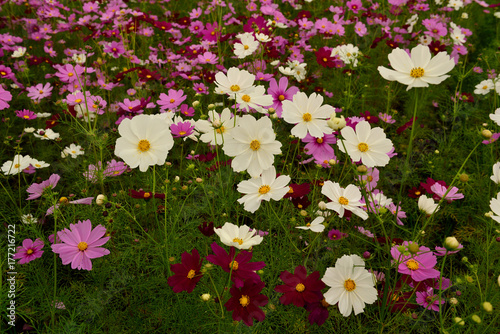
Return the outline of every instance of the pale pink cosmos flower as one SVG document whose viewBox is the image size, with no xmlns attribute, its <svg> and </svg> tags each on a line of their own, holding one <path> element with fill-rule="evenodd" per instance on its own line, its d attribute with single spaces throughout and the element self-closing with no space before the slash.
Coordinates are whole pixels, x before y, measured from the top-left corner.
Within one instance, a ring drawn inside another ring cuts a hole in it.
<svg viewBox="0 0 500 334">
<path fill-rule="evenodd" d="M 34 183 L 27 188 L 27 192 L 31 195 L 25 200 L 32 200 L 41 197 L 45 189 L 51 188 L 53 189 L 57 185 L 59 180 L 60 180 L 60 176 L 57 174 L 52 174 L 48 179 L 38 184 L 39 183 Z"/>
<path fill-rule="evenodd" d="M 457 192 L 460 190 L 456 187 L 452 187 L 447 194 L 448 188 L 444 186 L 443 186 L 436 182 L 431 186 L 431 190 L 438 196 L 443 199 L 443 197 L 449 202 L 460 199 L 464 198 L 464 195 Z"/>
<path fill-rule="evenodd" d="M 34 242 L 30 239 L 24 239 L 22 245 L 17 248 L 17 253 L 13 255 L 13 259 L 20 259 L 19 264 L 24 264 L 41 257 L 44 251 L 41 250 L 44 246 L 43 240 L 37 239 Z"/>
<path fill-rule="evenodd" d="M 57 236 L 61 239 L 62 243 L 56 243 L 51 246 L 52 250 L 60 256 L 63 265 L 71 264 L 71 268 L 81 270 L 92 270 L 92 264 L 90 260 L 101 257 L 110 253 L 110 250 L 100 247 L 106 243 L 110 237 L 103 237 L 106 232 L 106 228 L 101 225 L 99 225 L 92 229 L 92 225 L 90 220 L 82 221 L 80 221 L 76 224 L 70 224 L 70 229 L 65 229 L 57 233 Z"/>
</svg>

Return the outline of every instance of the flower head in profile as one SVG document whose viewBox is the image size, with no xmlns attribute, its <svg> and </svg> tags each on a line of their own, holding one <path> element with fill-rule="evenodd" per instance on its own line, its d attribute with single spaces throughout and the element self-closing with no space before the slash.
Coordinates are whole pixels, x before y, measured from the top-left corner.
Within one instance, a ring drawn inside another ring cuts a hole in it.
<svg viewBox="0 0 500 334">
<path fill-rule="evenodd" d="M 38 184 L 34 183 L 27 188 L 27 192 L 30 194 L 26 200 L 32 200 L 41 197 L 44 191 L 49 188 L 53 189 L 57 185 L 59 180 L 60 180 L 60 176 L 57 174 L 52 174 L 48 179 Z"/>
<path fill-rule="evenodd" d="M 51 245 L 53 252 L 59 254 L 63 265 L 71 264 L 71 269 L 86 270 L 91 270 L 92 266 L 91 259 L 99 258 L 110 253 L 108 249 L 100 247 L 108 241 L 111 237 L 103 237 L 106 232 L 106 228 L 101 225 L 97 225 L 93 230 L 90 219 L 84 221 L 80 221 L 76 224 L 70 224 L 70 229 L 65 229 L 57 233 L 57 237 L 63 242 Z"/>
<path fill-rule="evenodd" d="M 45 251 L 42 251 L 44 244 L 42 240 L 38 239 L 34 241 L 30 239 L 26 239 L 22 241 L 22 246 L 17 247 L 17 252 L 14 254 L 13 259 L 20 259 L 19 264 L 24 264 L 41 257 Z"/>
<path fill-rule="evenodd" d="M 115 155 L 121 158 L 132 168 L 138 167 L 141 172 L 147 171 L 148 167 L 154 165 L 161 165 L 165 163 L 169 150 L 173 147 L 174 141 L 167 123 L 157 117 L 149 115 L 138 115 L 131 119 L 124 119 L 119 125 L 118 130 L 121 137 L 117 139 L 115 149 Z"/>
<path fill-rule="evenodd" d="M 379 127 L 371 128 L 370 124 L 366 121 L 363 121 L 356 124 L 355 131 L 353 128 L 346 126 L 341 130 L 341 134 L 344 139 L 342 140 L 338 140 L 337 144 L 340 150 L 345 153 L 347 152 L 352 160 L 355 162 L 361 160 L 362 163 L 368 167 L 384 166 L 388 164 L 390 158 L 388 154 L 393 148 L 392 141 L 386 137 L 383 129 Z"/>
<path fill-rule="evenodd" d="M 315 271 L 309 275 L 307 275 L 307 269 L 303 266 L 297 266 L 293 274 L 287 271 L 283 271 L 280 275 L 280 279 L 286 284 L 276 286 L 275 291 L 283 294 L 280 299 L 280 303 L 284 305 L 292 304 L 298 307 L 303 307 L 307 303 L 313 303 L 318 302 L 322 299 L 321 290 L 326 286 L 320 279 L 320 275 L 319 271 Z"/>
<path fill-rule="evenodd" d="M 348 210 L 365 220 L 368 218 L 368 214 L 360 208 L 364 204 L 360 203 L 361 197 L 361 193 L 359 189 L 355 186 L 351 184 L 345 188 L 341 188 L 338 183 L 334 183 L 330 181 L 326 181 L 321 189 L 321 193 L 329 198 L 332 201 L 326 204 L 326 208 L 337 212 L 341 219 L 344 215 L 346 210 Z"/>
<path fill-rule="evenodd" d="M 490 201 L 490 208 L 494 214 L 490 217 L 498 223 L 500 223 L 500 193 L 498 193 L 497 196 L 497 198 L 492 198 Z"/>
<path fill-rule="evenodd" d="M 200 270 L 201 270 L 202 260 L 201 262 L 200 256 L 197 249 L 193 249 L 191 253 L 186 252 L 182 253 L 181 258 L 181 263 L 175 264 L 171 264 L 170 268 L 174 275 L 169 277 L 167 280 L 168 285 L 170 285 L 175 293 L 180 293 L 178 292 L 184 291 L 191 293 L 203 275 Z"/>
<path fill-rule="evenodd" d="M 254 213 L 259 208 L 262 201 L 270 201 L 271 199 L 278 201 L 284 197 L 289 190 L 288 184 L 291 180 L 289 176 L 281 175 L 276 179 L 276 171 L 274 166 L 272 166 L 265 170 L 259 178 L 253 178 L 249 180 L 245 180 L 240 182 L 237 187 L 238 192 L 245 194 L 242 198 L 238 199 L 238 202 L 244 204 L 244 210 Z"/>
<path fill-rule="evenodd" d="M 301 139 L 309 133 L 312 137 L 321 138 L 326 134 L 332 134 L 332 129 L 328 126 L 327 121 L 335 110 L 331 105 L 322 105 L 323 101 L 323 96 L 313 93 L 308 97 L 304 92 L 298 92 L 293 97 L 293 101 L 284 100 L 282 104 L 283 109 L 282 114 L 283 119 L 288 123 L 296 125 L 291 129 L 291 134 Z"/>
<path fill-rule="evenodd" d="M 431 52 L 428 46 L 419 44 L 411 50 L 411 57 L 406 51 L 399 48 L 394 49 L 388 57 L 393 70 L 380 66 L 378 67 L 378 71 L 384 79 L 391 81 L 397 81 L 403 84 L 408 85 L 407 90 L 416 87 L 427 87 L 431 84 L 439 84 L 450 76 L 445 74 L 449 72 L 454 68 L 455 64 L 454 60 L 444 52 L 439 52 L 435 57 L 431 59 Z"/>
<path fill-rule="evenodd" d="M 261 281 L 256 282 L 254 281 L 245 281 L 244 285 L 240 288 L 233 286 L 230 290 L 231 297 L 224 305 L 228 311 L 233 311 L 232 315 L 233 321 L 243 321 L 248 326 L 253 326 L 253 320 L 262 321 L 265 319 L 265 314 L 260 307 L 265 306 L 268 302 L 268 297 L 264 295 L 260 294 L 265 285 L 265 283 Z"/>
<path fill-rule="evenodd" d="M 338 303 L 340 313 L 345 317 L 349 317 L 353 310 L 356 315 L 364 311 L 365 304 L 373 304 L 377 299 L 377 291 L 374 285 L 374 275 L 365 269 L 365 264 L 361 257 L 357 255 L 345 255 L 336 260 L 335 267 L 328 267 L 322 280 L 330 289 L 324 295 L 326 302 L 332 305 Z"/>
<path fill-rule="evenodd" d="M 250 228 L 246 225 L 238 227 L 238 226 L 228 222 L 227 222 L 220 228 L 215 228 L 214 230 L 216 234 L 220 237 L 222 243 L 228 246 L 235 247 L 239 249 L 248 249 L 254 246 L 259 244 L 263 241 L 263 237 L 257 235 L 255 231 L 250 232 Z"/>
<path fill-rule="evenodd" d="M 498 162 L 494 164 L 492 168 L 493 172 L 493 175 L 491 176 L 490 177 L 491 180 L 497 184 L 500 184 L 500 162 Z"/>
<path fill-rule="evenodd" d="M 325 227 L 325 226 L 323 223 L 323 222 L 325 218 L 320 216 L 321 217 L 317 217 L 311 222 L 306 224 L 306 226 L 297 226 L 296 228 L 305 230 L 309 230 L 313 232 L 320 233 L 324 231 Z"/>
<path fill-rule="evenodd" d="M 434 202 L 433 198 L 427 198 L 427 196 L 423 195 L 421 195 L 418 200 L 418 205 L 419 209 L 429 216 L 431 215 L 435 212 L 439 210 L 439 206 L 438 204 Z"/>
</svg>

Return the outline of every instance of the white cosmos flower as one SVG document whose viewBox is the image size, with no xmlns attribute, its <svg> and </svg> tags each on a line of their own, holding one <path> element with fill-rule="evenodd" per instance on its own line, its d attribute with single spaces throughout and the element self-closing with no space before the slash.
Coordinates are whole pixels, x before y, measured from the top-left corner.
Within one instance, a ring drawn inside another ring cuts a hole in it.
<svg viewBox="0 0 500 334">
<path fill-rule="evenodd" d="M 259 85 L 249 89 L 245 93 L 236 94 L 236 103 L 238 103 L 240 109 L 244 109 L 248 112 L 250 107 L 254 109 L 261 113 L 267 113 L 267 110 L 262 107 L 270 106 L 274 103 L 272 95 L 266 95 L 266 90 L 264 86 Z"/>
<path fill-rule="evenodd" d="M 379 66 L 378 71 L 384 79 L 392 81 L 397 81 L 408 86 L 407 90 L 416 87 L 428 87 L 429 84 L 438 84 L 445 80 L 450 75 L 444 75 L 454 68 L 455 64 L 454 60 L 447 55 L 446 52 L 441 52 L 431 59 L 431 53 L 428 47 L 423 45 L 418 45 L 411 50 L 411 57 L 403 50 L 399 48 L 394 49 L 388 56 L 390 63 L 394 70 Z"/>
<path fill-rule="evenodd" d="M 54 140 L 60 137 L 59 133 L 54 132 L 52 129 L 48 128 L 49 129 L 41 129 L 35 130 L 37 131 L 32 134 L 37 138 L 38 138 L 42 140 Z"/>
<path fill-rule="evenodd" d="M 330 289 L 324 295 L 326 303 L 333 305 L 338 303 L 339 311 L 344 317 L 348 317 L 352 312 L 356 315 L 364 311 L 365 304 L 373 304 L 377 299 L 377 290 L 374 286 L 375 284 L 373 275 L 365 269 L 365 262 L 357 255 L 345 255 L 336 260 L 335 267 L 328 267 L 322 280 Z"/>
<path fill-rule="evenodd" d="M 49 167 L 50 165 L 50 164 L 44 161 L 41 161 L 37 159 L 31 157 L 30 164 L 37 169 Z"/>
<path fill-rule="evenodd" d="M 351 184 L 344 188 L 340 187 L 339 183 L 334 183 L 331 181 L 326 181 L 321 189 L 321 193 L 329 198 L 331 201 L 326 204 L 326 206 L 329 210 L 333 210 L 338 213 L 340 218 L 344 217 L 345 210 L 348 210 L 365 220 L 368 218 L 368 215 L 363 209 L 359 208 L 365 204 L 360 203 L 361 193 L 359 189 L 355 186 Z"/>
<path fill-rule="evenodd" d="M 497 108 L 493 114 L 489 114 L 490 119 L 494 121 L 496 124 L 500 126 L 500 108 Z"/>
<path fill-rule="evenodd" d="M 304 92 L 298 92 L 293 97 L 293 101 L 284 100 L 282 105 L 283 109 L 282 114 L 283 119 L 288 123 L 293 124 L 297 124 L 291 129 L 291 134 L 301 139 L 303 139 L 309 133 L 312 137 L 321 138 L 326 134 L 331 134 L 332 130 L 328 125 L 327 120 L 335 110 L 331 105 L 322 105 L 323 101 L 323 96 L 313 93 L 308 97 Z"/>
<path fill-rule="evenodd" d="M 25 156 L 17 154 L 18 155 L 15 155 L 12 161 L 7 161 L 3 164 L 1 168 L 2 172 L 6 175 L 15 175 L 22 172 L 24 169 L 28 168 L 32 160 L 32 158 L 28 155 Z"/>
<path fill-rule="evenodd" d="M 432 198 L 428 198 L 424 195 L 420 195 L 418 202 L 418 205 L 419 209 L 425 213 L 430 216 L 431 215 L 435 212 L 439 210 L 438 205 Z"/>
<path fill-rule="evenodd" d="M 347 152 L 352 160 L 356 162 L 360 160 L 365 165 L 368 167 L 385 166 L 389 162 L 390 158 L 387 154 L 392 150 L 393 146 L 391 139 L 387 139 L 383 129 L 379 127 L 371 129 L 369 122 L 365 121 L 357 123 L 355 132 L 351 127 L 345 127 L 340 131 L 343 138 L 343 140 L 338 140 L 337 144 L 340 150 L 345 153 Z"/>
<path fill-rule="evenodd" d="M 239 172 L 246 170 L 252 177 L 259 177 L 263 171 L 271 167 L 274 163 L 274 155 L 281 153 L 281 148 L 282 144 L 276 140 L 276 135 L 272 127 L 272 123 L 269 117 L 265 116 L 257 120 L 252 115 L 243 115 L 240 119 L 236 128 L 232 129 L 232 136 L 229 138 L 225 138 L 223 149 L 226 155 L 234 157 L 231 164 L 234 171 Z"/>
<path fill-rule="evenodd" d="M 209 120 L 204 120 L 200 119 L 195 123 L 195 127 L 198 132 L 201 133 L 200 140 L 211 145 L 222 145 L 225 139 L 231 136 L 231 132 L 237 123 L 238 122 L 238 118 L 235 119 L 231 117 L 231 110 L 225 107 L 220 115 L 215 110 L 211 110 L 208 112 Z"/>
<path fill-rule="evenodd" d="M 281 175 L 276 179 L 276 171 L 274 165 L 268 169 L 264 170 L 260 178 L 253 178 L 249 180 L 242 181 L 238 184 L 237 189 L 239 192 L 245 194 L 242 198 L 238 199 L 239 204 L 244 204 L 244 209 L 252 213 L 256 211 L 260 206 L 260 205 L 263 200 L 268 201 L 272 200 L 279 201 L 286 195 L 289 190 L 288 184 L 292 178 L 286 175 Z"/>
<path fill-rule="evenodd" d="M 500 162 L 498 162 L 494 164 L 492 168 L 493 170 L 493 174 L 490 178 L 491 180 L 497 184 L 500 184 Z"/>
<path fill-rule="evenodd" d="M 477 85 L 475 87 L 474 94 L 480 95 L 484 95 L 488 94 L 491 90 L 495 88 L 495 86 L 493 80 L 489 79 L 487 79 L 482 81 Z"/>
<path fill-rule="evenodd" d="M 228 68 L 227 75 L 222 72 L 218 72 L 215 76 L 216 81 L 215 82 L 217 86 L 215 93 L 220 94 L 229 94 L 229 98 L 234 98 L 234 95 L 238 93 L 243 93 L 251 87 L 252 87 L 255 80 L 255 75 L 252 74 L 245 70 L 241 70 L 235 67 Z"/>
<path fill-rule="evenodd" d="M 125 119 L 119 124 L 118 131 L 121 137 L 117 139 L 115 147 L 115 155 L 119 157 L 132 168 L 138 167 L 141 172 L 147 171 L 148 167 L 154 165 L 164 165 L 169 151 L 173 146 L 174 142 L 169 127 L 166 122 L 157 117 L 146 115 L 139 115 L 129 119 Z"/>
<path fill-rule="evenodd" d="M 236 56 L 240 59 L 244 58 L 254 53 L 257 49 L 259 45 L 259 42 L 255 39 L 251 33 L 247 33 L 245 34 L 241 34 L 237 37 L 240 38 L 241 43 L 235 43 L 234 46 L 234 52 Z"/>
<path fill-rule="evenodd" d="M 215 228 L 214 230 L 216 234 L 220 237 L 222 243 L 228 246 L 235 247 L 239 249 L 248 249 L 255 245 L 259 244 L 263 241 L 263 237 L 258 235 L 256 230 L 250 231 L 250 227 L 245 225 L 238 227 L 238 226 L 228 222 L 227 222 L 220 228 Z"/>
<path fill-rule="evenodd" d="M 22 57 L 25 53 L 27 49 L 26 47 L 18 47 L 13 53 L 11 57 L 14 58 L 18 58 Z"/>
<path fill-rule="evenodd" d="M 80 145 L 76 145 L 73 143 L 69 146 L 65 147 L 61 153 L 61 157 L 65 159 L 68 155 L 75 159 L 79 155 L 83 155 L 84 153 L 84 151 Z"/>
<path fill-rule="evenodd" d="M 491 218 L 495 220 L 498 223 L 500 223 L 500 193 L 498 193 L 497 196 L 497 198 L 492 198 L 490 201 L 490 208 L 493 212 L 496 215 L 491 215 Z"/>
<path fill-rule="evenodd" d="M 298 226 L 295 228 L 306 230 L 310 230 L 314 232 L 319 233 L 323 232 L 325 228 L 325 225 L 323 225 L 323 222 L 325 218 L 320 216 L 321 217 L 316 217 L 311 223 L 307 223 L 306 226 Z"/>
</svg>

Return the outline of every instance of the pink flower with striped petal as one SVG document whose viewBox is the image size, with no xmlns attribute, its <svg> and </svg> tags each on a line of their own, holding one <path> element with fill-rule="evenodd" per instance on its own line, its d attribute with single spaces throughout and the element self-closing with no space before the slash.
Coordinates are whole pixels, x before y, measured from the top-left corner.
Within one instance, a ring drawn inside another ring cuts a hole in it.
<svg viewBox="0 0 500 334">
<path fill-rule="evenodd" d="M 99 225 L 93 229 L 90 219 L 84 221 L 80 221 L 76 224 L 70 224 L 70 229 L 65 229 L 57 233 L 58 238 L 63 242 L 61 243 L 56 243 L 51 246 L 53 251 L 58 254 L 62 260 L 62 264 L 65 265 L 71 263 L 71 268 L 81 270 L 81 269 L 88 270 L 92 269 L 91 259 L 99 258 L 110 253 L 108 249 L 100 247 L 106 243 L 110 237 L 103 237 L 106 232 L 106 228 L 101 225 Z"/>
</svg>

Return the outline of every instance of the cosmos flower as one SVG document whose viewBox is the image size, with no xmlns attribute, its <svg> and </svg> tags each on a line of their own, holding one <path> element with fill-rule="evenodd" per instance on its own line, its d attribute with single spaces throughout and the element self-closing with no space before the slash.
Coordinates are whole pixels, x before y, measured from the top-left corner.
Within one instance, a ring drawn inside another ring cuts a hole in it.
<svg viewBox="0 0 500 334">
<path fill-rule="evenodd" d="M 283 271 L 280 275 L 280 279 L 286 284 L 276 286 L 275 291 L 283 294 L 280 298 L 280 303 L 284 305 L 292 304 L 298 307 L 303 307 L 307 303 L 313 303 L 318 302 L 322 299 L 321 290 L 326 286 L 320 279 L 320 275 L 319 271 L 315 271 L 309 275 L 307 275 L 307 269 L 303 266 L 297 266 L 293 274 L 287 271 Z"/>
<path fill-rule="evenodd" d="M 26 200 L 32 200 L 41 197 L 44 191 L 48 188 L 54 189 L 60 179 L 60 176 L 57 174 L 52 174 L 48 179 L 38 184 L 39 183 L 34 183 L 28 187 L 26 191 L 30 194 Z"/>
<path fill-rule="evenodd" d="M 359 207 L 364 206 L 360 201 L 361 197 L 361 193 L 357 187 L 353 185 L 349 185 L 345 188 L 341 188 L 339 184 L 331 181 L 326 181 L 321 189 L 321 193 L 329 198 L 331 201 L 326 204 L 326 208 L 336 211 L 341 219 L 344 216 L 345 210 L 348 210 L 365 220 L 368 218 L 368 214 Z"/>
<path fill-rule="evenodd" d="M 61 239 L 62 243 L 56 243 L 51 246 L 53 251 L 58 254 L 62 260 L 62 264 L 65 265 L 71 263 L 71 268 L 81 270 L 81 269 L 88 270 L 92 269 L 91 259 L 99 258 L 110 253 L 107 249 L 100 247 L 106 243 L 111 237 L 103 237 L 107 230 L 101 224 L 92 229 L 92 225 L 90 220 L 85 220 L 84 222 L 80 221 L 76 224 L 70 224 L 70 229 L 65 229 L 57 233 L 57 236 Z"/>
<path fill-rule="evenodd" d="M 364 311 L 365 304 L 373 304 L 377 299 L 377 291 L 374 285 L 374 276 L 365 269 L 365 264 L 361 257 L 357 255 L 345 255 L 336 260 L 335 267 L 328 267 L 322 280 L 330 289 L 324 295 L 325 299 L 327 303 L 333 305 L 338 303 L 339 311 L 344 317 L 348 317 L 354 309 L 355 316 Z"/>
<path fill-rule="evenodd" d="M 310 230 L 313 232 L 320 233 L 324 231 L 325 227 L 325 226 L 323 223 L 323 222 L 325 218 L 323 217 L 317 217 L 311 222 L 306 224 L 306 226 L 296 226 L 296 228 L 306 230 Z"/>
<path fill-rule="evenodd" d="M 228 246 L 235 247 L 239 249 L 248 249 L 254 246 L 259 244 L 263 241 L 263 237 L 256 235 L 255 231 L 251 232 L 249 227 L 245 225 L 238 227 L 238 226 L 228 222 L 227 222 L 220 228 L 215 228 L 214 230 L 216 234 L 220 237 L 222 243 Z"/>
<path fill-rule="evenodd" d="M 403 84 L 408 85 L 407 90 L 416 87 L 427 87 L 431 84 L 438 84 L 445 80 L 450 75 L 444 75 L 453 69 L 455 65 L 454 60 L 444 52 L 439 52 L 435 57 L 431 59 L 431 53 L 429 48 L 425 45 L 419 44 L 411 50 L 411 56 L 405 51 L 399 48 L 394 49 L 388 57 L 393 70 L 380 66 L 378 67 L 378 71 L 384 79 L 391 81 L 397 81 Z"/>
<path fill-rule="evenodd" d="M 173 146 L 174 142 L 168 126 L 165 121 L 161 121 L 158 117 L 147 115 L 138 115 L 131 119 L 124 119 L 118 127 L 118 131 L 121 137 L 117 139 L 114 153 L 132 168 L 139 167 L 140 172 L 146 172 L 149 166 L 156 165 L 163 165 L 170 150 Z"/>
<path fill-rule="evenodd" d="M 17 252 L 14 254 L 13 259 L 20 259 L 19 264 L 24 264 L 41 257 L 45 251 L 42 251 L 44 244 L 41 239 L 36 239 L 34 242 L 30 239 L 26 239 L 22 241 L 22 246 L 17 247 Z"/>
<path fill-rule="evenodd" d="M 412 280 L 419 282 L 431 278 L 439 277 L 440 272 L 434 268 L 437 262 L 436 256 L 433 253 L 428 247 L 423 246 L 419 246 L 417 252 L 410 252 L 409 247 L 410 243 L 408 241 L 404 241 L 402 246 L 395 246 L 391 248 L 391 254 L 398 268 L 399 273 L 411 276 Z"/>
<path fill-rule="evenodd" d="M 215 92 L 218 94 L 227 94 L 231 97 L 233 97 L 238 93 L 243 93 L 251 87 L 252 87 L 255 80 L 255 76 L 249 72 L 245 70 L 241 70 L 235 67 L 228 68 L 227 75 L 222 72 L 218 72 L 215 76 L 215 82 L 217 86 Z"/>
<path fill-rule="evenodd" d="M 231 297 L 224 305 L 228 311 L 233 311 L 232 315 L 233 321 L 243 321 L 248 326 L 253 326 L 253 320 L 262 321 L 265 319 L 265 313 L 258 307 L 265 306 L 268 302 L 268 297 L 264 295 L 260 294 L 265 285 L 265 283 L 261 281 L 256 282 L 254 281 L 245 281 L 244 285 L 240 289 L 234 285 L 230 290 Z"/>
<path fill-rule="evenodd" d="M 445 299 L 440 299 L 438 294 L 434 294 L 434 289 L 430 287 L 426 290 L 421 292 L 417 291 L 416 294 L 416 301 L 418 304 L 426 309 L 430 309 L 434 311 L 439 312 L 439 305 L 445 303 Z"/>
<path fill-rule="evenodd" d="M 197 249 L 193 249 L 191 253 L 186 252 L 182 253 L 181 258 L 181 263 L 175 264 L 170 264 L 170 269 L 175 274 L 167 279 L 168 286 L 169 284 L 172 288 L 174 293 L 179 293 L 185 291 L 191 293 L 203 275 L 200 270 L 201 270 L 202 261 L 198 252 Z"/>
<path fill-rule="evenodd" d="M 224 138 L 229 137 L 232 129 L 237 125 L 238 119 L 231 117 L 231 112 L 229 108 L 224 108 L 221 114 L 218 114 L 215 110 L 211 110 L 208 112 L 209 120 L 200 119 L 196 121 L 195 126 L 196 130 L 202 134 L 200 140 L 211 145 L 222 145 L 224 142 Z"/>
</svg>

